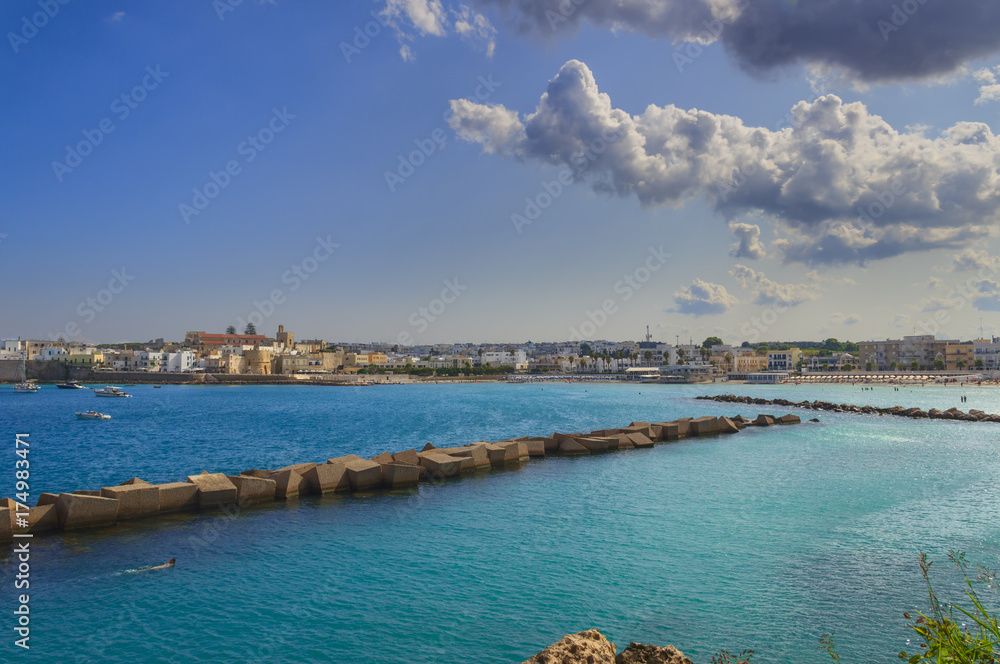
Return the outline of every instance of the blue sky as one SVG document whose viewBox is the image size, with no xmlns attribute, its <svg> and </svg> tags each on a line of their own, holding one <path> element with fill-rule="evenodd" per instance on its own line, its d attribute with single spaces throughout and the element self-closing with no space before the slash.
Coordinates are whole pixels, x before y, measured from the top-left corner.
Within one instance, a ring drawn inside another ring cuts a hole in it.
<svg viewBox="0 0 1000 664">
<path fill-rule="evenodd" d="M 0 66 L 7 93 L 1 105 L 4 192 L 0 208 L 1 337 L 55 336 L 107 342 L 181 337 L 186 330 L 219 331 L 252 315 L 270 335 L 281 322 L 301 337 L 417 342 L 561 340 L 582 329 L 589 338 L 638 339 L 649 324 L 656 338 L 721 336 L 728 341 L 820 338 L 863 339 L 931 331 L 962 338 L 1000 332 L 1000 270 L 995 267 L 999 158 L 996 139 L 1000 42 L 996 11 L 973 1 L 954 4 L 944 38 L 932 5 L 921 5 L 884 41 L 872 14 L 867 42 L 838 32 L 811 2 L 715 3 L 635 0 L 622 16 L 601 2 L 582 3 L 551 31 L 546 14 L 561 6 L 552 0 L 321 2 L 53 2 L 16 0 L 0 10 L 6 40 Z M 603 121 L 629 130 L 576 177 L 558 182 L 577 149 Z M 718 173 L 731 173 L 736 154 L 756 172 L 720 204 Z M 904 188 L 885 212 L 864 223 L 852 212 L 860 201 L 867 209 L 892 183 Z M 511 221 L 547 188 L 558 193 L 529 225 Z M 720 33 L 703 39 L 706 10 L 726 18 Z M 787 114 L 799 102 L 809 105 L 809 117 L 789 124 Z M 51 14 L 35 32 L 24 26 L 47 6 Z M 376 33 L 355 52 L 356 29 Z M 837 113 L 861 124 L 837 128 Z M 676 53 L 697 54 L 678 68 Z M 884 135 L 866 149 L 861 136 Z M 547 89 L 551 104 L 535 113 Z M 933 141 L 953 127 L 947 143 Z"/>
</svg>

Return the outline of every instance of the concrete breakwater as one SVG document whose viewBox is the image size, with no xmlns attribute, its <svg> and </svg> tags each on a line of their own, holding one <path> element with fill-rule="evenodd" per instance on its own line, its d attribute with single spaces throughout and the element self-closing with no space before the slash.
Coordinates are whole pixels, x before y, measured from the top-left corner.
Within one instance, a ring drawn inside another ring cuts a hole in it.
<svg viewBox="0 0 1000 664">
<path fill-rule="evenodd" d="M 851 405 L 820 401 L 805 401 L 795 402 L 784 399 L 765 399 L 727 394 L 729 395 L 700 396 L 696 399 L 732 403 L 754 405 L 773 405 L 803 408 L 813 410 L 899 416 L 917 419 L 938 419 L 983 422 L 1000 422 L 1000 415 L 986 413 L 980 410 L 974 409 L 964 412 L 955 407 L 945 410 L 933 408 L 926 411 L 916 407 L 908 408 L 901 406 L 884 407 Z"/>
<path fill-rule="evenodd" d="M 342 492 L 369 492 L 410 488 L 482 471 L 503 470 L 537 458 L 586 455 L 645 448 L 683 438 L 735 433 L 749 426 L 800 423 L 800 418 L 794 415 L 774 416 L 761 414 L 754 421 L 738 416 L 732 418 L 708 416 L 655 423 L 635 422 L 624 428 L 599 430 L 588 433 L 556 433 L 544 438 L 521 437 L 492 443 L 478 442 L 458 447 L 438 448 L 428 443 L 420 452 L 412 449 L 394 453 L 384 452 L 368 460 L 352 454 L 317 462 L 298 463 L 275 470 L 251 469 L 236 475 L 206 471 L 177 482 L 154 484 L 135 477 L 118 485 L 59 494 L 41 493 L 34 508 L 7 498 L 0 501 L 0 541 L 9 541 L 20 534 L 38 534 L 111 526 L 119 522 L 183 511 L 220 510 L 229 515 L 251 505 L 285 500 L 302 495 Z"/>
<path fill-rule="evenodd" d="M 692 664 L 691 660 L 673 646 L 660 647 L 633 642 L 620 653 L 616 655 L 616 646 L 595 628 L 575 634 L 568 635 L 521 664 Z"/>
</svg>

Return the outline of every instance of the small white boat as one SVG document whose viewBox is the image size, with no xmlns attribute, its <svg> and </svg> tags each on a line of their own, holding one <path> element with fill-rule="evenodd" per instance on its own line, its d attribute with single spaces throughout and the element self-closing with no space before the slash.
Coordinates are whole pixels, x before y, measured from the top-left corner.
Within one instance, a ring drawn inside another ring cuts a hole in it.
<svg viewBox="0 0 1000 664">
<path fill-rule="evenodd" d="M 89 420 L 110 420 L 112 416 L 95 411 L 76 412 L 76 416 L 80 419 Z"/>
<path fill-rule="evenodd" d="M 36 384 L 28 382 L 21 382 L 14 385 L 15 392 L 22 393 L 32 393 L 36 392 L 40 387 Z"/>
<path fill-rule="evenodd" d="M 114 386 L 107 386 L 103 388 L 94 390 L 95 395 L 99 397 L 108 397 L 131 398 L 131 395 Z"/>
</svg>

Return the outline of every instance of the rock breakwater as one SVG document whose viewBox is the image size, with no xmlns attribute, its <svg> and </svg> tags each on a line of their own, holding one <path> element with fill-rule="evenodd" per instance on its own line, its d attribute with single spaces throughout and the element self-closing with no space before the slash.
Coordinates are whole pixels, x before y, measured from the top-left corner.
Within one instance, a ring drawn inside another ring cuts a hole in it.
<svg viewBox="0 0 1000 664">
<path fill-rule="evenodd" d="M 521 664 L 692 664 L 692 661 L 671 645 L 663 647 L 632 643 L 621 653 L 616 655 L 616 645 L 610 641 L 596 629 L 568 635 Z"/>
<path fill-rule="evenodd" d="M 785 399 L 766 399 L 728 394 L 712 396 L 698 396 L 697 399 L 738 404 L 795 407 L 813 410 L 906 417 L 916 419 L 936 419 L 1000 423 L 1000 414 L 991 414 L 975 409 L 964 412 L 955 407 L 943 411 L 935 408 L 924 410 L 915 407 L 907 408 L 902 406 L 882 407 L 866 405 L 839 404 L 823 401 L 803 401 L 795 402 Z"/>
<path fill-rule="evenodd" d="M 185 480 L 156 485 L 136 477 L 117 485 L 58 494 L 41 493 L 34 508 L 8 498 L 0 501 L 0 543 L 18 536 L 111 526 L 121 521 L 151 517 L 180 511 L 219 510 L 230 516 L 251 505 L 293 499 L 301 495 L 343 492 L 368 493 L 412 488 L 422 484 L 432 484 L 478 472 L 501 471 L 537 459 L 556 456 L 582 456 L 646 448 L 683 438 L 736 433 L 748 426 L 800 423 L 797 415 L 776 416 L 761 414 L 756 419 L 716 417 L 685 418 L 657 423 L 635 422 L 624 428 L 598 430 L 587 433 L 555 433 L 547 437 L 524 437 L 494 442 L 475 442 L 461 446 L 438 448 L 428 443 L 421 451 L 411 449 L 393 453 L 386 451 L 368 460 L 352 454 L 315 462 L 297 463 L 274 470 L 253 468 L 234 475 L 204 471 Z"/>
</svg>

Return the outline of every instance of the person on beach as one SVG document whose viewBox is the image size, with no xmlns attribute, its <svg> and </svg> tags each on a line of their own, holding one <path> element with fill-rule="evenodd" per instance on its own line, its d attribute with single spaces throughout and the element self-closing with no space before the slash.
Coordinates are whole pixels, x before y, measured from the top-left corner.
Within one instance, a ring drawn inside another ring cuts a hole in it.
<svg viewBox="0 0 1000 664">
<path fill-rule="evenodd" d="M 137 570 L 129 570 L 133 573 L 136 573 L 155 570 L 160 569 L 164 569 L 175 565 L 175 559 L 171 558 L 167 563 L 161 565 L 155 566 L 150 567 Z"/>
</svg>

